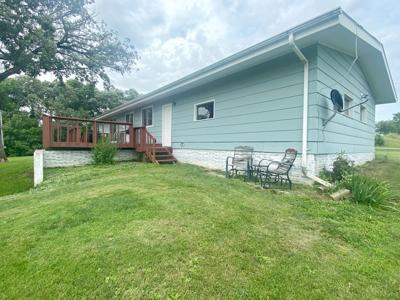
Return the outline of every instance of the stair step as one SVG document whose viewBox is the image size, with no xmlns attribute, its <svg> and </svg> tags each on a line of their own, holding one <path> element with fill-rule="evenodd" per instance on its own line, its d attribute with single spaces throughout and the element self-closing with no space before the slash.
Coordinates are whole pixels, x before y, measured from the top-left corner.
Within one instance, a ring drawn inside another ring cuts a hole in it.
<svg viewBox="0 0 400 300">
<path fill-rule="evenodd" d="M 156 153 L 156 157 L 161 157 L 159 158 L 166 157 L 175 157 L 173 155 L 168 153 L 162 154 Z"/>
<path fill-rule="evenodd" d="M 157 159 L 158 163 L 162 164 L 165 163 L 175 163 L 177 160 L 175 158 L 172 158 L 168 159 L 160 159 L 162 160 Z"/>
</svg>

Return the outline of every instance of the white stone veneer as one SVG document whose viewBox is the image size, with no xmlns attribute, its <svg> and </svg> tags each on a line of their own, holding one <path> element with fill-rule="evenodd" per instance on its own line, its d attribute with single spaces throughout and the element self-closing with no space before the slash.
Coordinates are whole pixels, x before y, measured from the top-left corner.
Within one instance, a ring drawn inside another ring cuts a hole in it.
<svg viewBox="0 0 400 300">
<path fill-rule="evenodd" d="M 193 164 L 205 167 L 211 169 L 225 170 L 226 158 L 228 156 L 233 156 L 233 151 L 209 150 L 179 149 L 173 149 L 173 153 L 179 162 Z M 333 162 L 338 155 L 320 155 L 308 154 L 308 170 L 314 175 L 318 175 L 323 168 L 331 169 Z M 302 173 L 301 168 L 301 156 L 299 154 L 291 171 L 291 178 L 296 182 L 311 183 L 311 180 L 307 179 Z M 354 153 L 346 155 L 357 164 L 361 164 L 374 159 L 375 153 Z M 283 157 L 283 153 L 254 152 L 254 162 L 257 163 L 262 159 L 279 160 Z"/>
<path fill-rule="evenodd" d="M 59 167 L 77 166 L 86 165 L 92 163 L 91 150 L 44 150 L 44 168 Z M 136 152 L 130 149 L 119 149 L 115 158 L 116 161 L 125 161 L 134 160 L 138 158 Z"/>
</svg>

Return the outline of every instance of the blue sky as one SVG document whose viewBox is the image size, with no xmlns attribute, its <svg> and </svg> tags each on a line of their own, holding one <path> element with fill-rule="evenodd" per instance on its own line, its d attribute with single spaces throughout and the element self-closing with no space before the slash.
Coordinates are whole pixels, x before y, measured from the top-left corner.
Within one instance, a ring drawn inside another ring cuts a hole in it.
<svg viewBox="0 0 400 300">
<path fill-rule="evenodd" d="M 289 28 L 325 12 L 340 6 L 358 22 L 384 44 L 389 64 L 398 94 L 400 94 L 400 1 L 361 1 L 357 0 L 337 1 L 328 0 L 320 1 L 307 0 L 297 1 L 281 0 L 277 1 L 263 0 L 236 1 L 217 0 L 97 0 L 95 4 L 96 15 L 107 23 L 110 28 L 117 31 L 121 36 L 130 38 L 137 49 L 141 58 L 137 66 L 137 70 L 123 76 L 111 74 L 112 83 L 117 87 L 123 89 L 135 88 L 142 93 L 146 93 L 234 53 L 281 32 Z M 400 103 L 377 106 L 376 120 L 391 119 L 393 113 L 400 111 Z"/>
</svg>

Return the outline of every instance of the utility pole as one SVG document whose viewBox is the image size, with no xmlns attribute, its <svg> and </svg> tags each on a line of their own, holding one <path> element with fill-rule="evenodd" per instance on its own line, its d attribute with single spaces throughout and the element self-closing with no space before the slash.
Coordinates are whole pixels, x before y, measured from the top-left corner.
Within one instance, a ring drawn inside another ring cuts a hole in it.
<svg viewBox="0 0 400 300">
<path fill-rule="evenodd" d="M 0 163 L 2 162 L 6 162 L 7 160 L 7 158 L 5 152 L 4 139 L 3 134 L 2 117 L 2 113 L 0 109 Z"/>
</svg>

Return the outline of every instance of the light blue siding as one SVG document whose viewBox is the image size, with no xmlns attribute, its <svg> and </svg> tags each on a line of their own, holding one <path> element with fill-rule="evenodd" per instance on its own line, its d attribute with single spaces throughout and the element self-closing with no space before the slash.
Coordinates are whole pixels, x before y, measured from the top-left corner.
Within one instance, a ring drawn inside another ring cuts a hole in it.
<svg viewBox="0 0 400 300">
<path fill-rule="evenodd" d="M 213 83 L 153 104 L 153 126 L 148 130 L 161 142 L 161 106 L 165 103 L 174 102 L 172 126 L 172 144 L 174 148 L 226 150 L 230 150 L 237 145 L 245 144 L 254 147 L 257 151 L 280 152 L 291 146 L 301 150 L 302 124 L 303 78 L 303 65 L 294 54 L 288 54 L 271 62 L 260 65 L 256 67 Z M 211 99 L 215 100 L 215 118 L 211 120 L 194 121 L 194 105 Z M 315 94 L 317 90 L 317 47 L 315 46 L 304 50 L 310 61 L 310 92 Z M 134 122 L 139 125 L 140 119 L 140 112 L 142 108 L 135 109 Z M 313 135 L 317 138 L 317 130 Z"/>
<path fill-rule="evenodd" d="M 301 153 L 302 137 L 303 82 L 303 65 L 295 55 L 290 53 L 272 61 L 181 94 L 153 103 L 153 125 L 147 129 L 161 142 L 162 122 L 162 104 L 173 102 L 172 133 L 172 147 L 177 148 L 211 150 L 232 150 L 235 146 L 244 145 L 252 146 L 257 151 L 282 152 L 289 147 L 294 147 Z M 348 153 L 367 152 L 374 152 L 374 127 L 375 103 L 367 82 L 359 64 L 355 63 L 350 74 L 348 70 L 353 58 L 321 45 L 316 45 L 302 50 L 310 61 L 309 88 L 309 124 L 308 137 L 309 153 L 318 154 L 329 154 L 344 151 Z M 338 114 L 324 129 L 321 123 L 333 113 L 333 107 L 328 97 L 332 88 L 338 89 L 341 93 L 349 95 L 356 104 L 362 92 L 370 94 L 370 101 L 366 104 L 368 120 L 365 124 L 360 121 L 359 107 L 355 108 L 352 118 Z M 194 105 L 208 100 L 215 100 L 215 119 L 194 121 Z M 141 126 L 141 110 L 148 105 L 134 109 L 134 125 Z M 125 120 L 125 114 L 118 116 L 118 120 Z"/>
<path fill-rule="evenodd" d="M 321 154 L 330 153 L 338 153 L 343 151 L 347 153 L 357 153 L 374 152 L 375 116 L 375 103 L 374 96 L 370 88 L 361 68 L 357 62 L 353 66 L 349 73 L 349 69 L 354 59 L 347 55 L 319 44 L 318 49 L 318 93 L 317 102 L 310 104 L 318 107 L 319 122 L 318 123 L 318 134 L 317 153 Z M 327 118 L 333 113 L 333 106 L 329 99 L 323 96 L 329 96 L 331 88 L 338 89 L 342 94 L 346 94 L 353 99 L 353 104 L 360 103 L 361 94 L 369 94 L 369 101 L 364 105 L 367 109 L 367 119 L 365 123 L 360 121 L 360 107 L 353 108 L 353 113 L 350 118 L 344 114 L 337 114 L 334 118 L 324 129 L 322 125 L 322 119 Z"/>
</svg>

